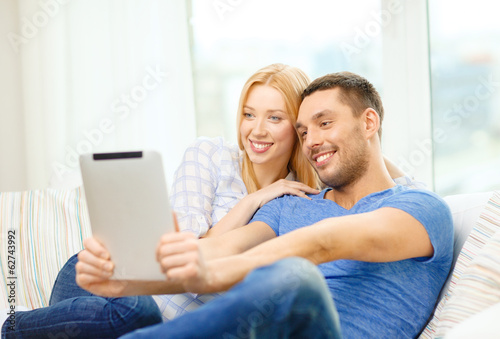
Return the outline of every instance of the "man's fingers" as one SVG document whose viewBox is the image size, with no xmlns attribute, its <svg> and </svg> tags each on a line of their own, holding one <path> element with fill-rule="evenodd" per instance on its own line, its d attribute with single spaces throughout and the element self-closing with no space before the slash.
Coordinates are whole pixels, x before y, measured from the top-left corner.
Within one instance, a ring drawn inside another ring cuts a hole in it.
<svg viewBox="0 0 500 339">
<path fill-rule="evenodd" d="M 161 244 L 165 244 L 174 243 L 188 239 L 197 239 L 196 235 L 194 233 L 188 232 L 177 232 L 173 233 L 166 233 L 161 236 L 160 240 Z"/>
<path fill-rule="evenodd" d="M 106 249 L 98 240 L 93 237 L 88 238 L 84 239 L 83 244 L 85 249 L 86 249 L 96 256 L 101 258 L 103 259 L 107 259 L 111 258 L 109 253 Z"/>
<path fill-rule="evenodd" d="M 96 295 L 108 297 L 120 297 L 125 287 L 126 287 L 127 281 L 103 281 L 105 282 L 96 281 L 95 276 L 85 274 L 81 274 L 76 277 L 76 281 L 77 285 L 86 290 Z"/>
<path fill-rule="evenodd" d="M 199 274 L 199 270 L 198 266 L 193 264 L 183 266 L 169 269 L 166 273 L 166 275 L 167 279 L 177 281 L 184 281 L 192 278 L 196 278 Z"/>
<path fill-rule="evenodd" d="M 113 272 L 114 268 L 114 264 L 109 260 L 105 260 L 97 257 L 92 253 L 87 250 L 82 250 L 78 255 L 78 262 L 75 267 L 78 267 L 77 272 L 78 273 L 80 268 L 84 269 L 87 267 L 93 267 L 97 270 L 105 272 Z"/>
<path fill-rule="evenodd" d="M 85 274 L 94 276 L 101 280 L 106 280 L 110 278 L 113 274 L 113 264 L 110 262 L 104 263 L 98 266 L 91 265 L 80 260 L 75 266 L 76 272 L 77 270 L 77 275 Z"/>
<path fill-rule="evenodd" d="M 188 232 L 178 232 L 174 233 L 170 233 L 164 234 L 161 238 L 156 250 L 156 258 L 158 262 L 163 256 L 177 253 L 183 251 L 183 247 L 186 243 L 193 242 L 193 243 L 198 239 L 195 234 Z"/>
<path fill-rule="evenodd" d="M 164 257 L 191 252 L 198 252 L 198 244 L 196 239 L 186 239 L 186 240 L 178 242 L 165 244 L 161 244 L 158 250 L 158 261 Z"/>
<path fill-rule="evenodd" d="M 77 285 L 85 289 L 89 288 L 88 287 L 96 282 L 95 276 L 91 275 L 84 274 L 80 274 L 76 276 L 76 281 Z"/>
<path fill-rule="evenodd" d="M 197 264 L 199 263 L 199 258 L 198 253 L 194 252 L 185 253 L 162 257 L 160 261 L 161 267 L 163 273 L 174 268 L 189 265 L 194 263 Z"/>
</svg>

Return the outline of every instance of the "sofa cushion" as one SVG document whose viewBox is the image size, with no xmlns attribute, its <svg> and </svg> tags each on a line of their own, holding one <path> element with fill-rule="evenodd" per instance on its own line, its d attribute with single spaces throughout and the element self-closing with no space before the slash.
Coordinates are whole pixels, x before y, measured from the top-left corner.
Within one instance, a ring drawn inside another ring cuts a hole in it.
<svg viewBox="0 0 500 339">
<path fill-rule="evenodd" d="M 468 238 L 471 231 L 476 224 L 477 221 L 486 204 L 492 195 L 492 192 L 461 194 L 448 196 L 444 198 L 450 208 L 453 217 L 454 233 L 454 249 L 452 265 L 452 269 L 443 287 L 438 300 L 441 300 L 448 290 L 451 281 L 453 270 L 459 255 L 465 242 Z"/>
<path fill-rule="evenodd" d="M 500 192 L 493 192 L 492 196 L 484 206 L 480 215 L 462 248 L 452 272 L 449 286 L 445 291 L 444 297 L 440 300 L 437 306 L 433 317 L 422 333 L 421 338 L 434 338 L 442 316 L 447 307 L 447 303 L 453 295 L 456 288 L 464 274 L 474 258 L 480 253 L 485 245 L 500 228 L 500 218 L 494 216 L 499 213 L 498 208 L 500 201 Z M 454 226 L 456 221 L 454 217 Z M 461 227 L 459 224 L 457 227 Z"/>
<path fill-rule="evenodd" d="M 15 296 L 17 305 L 21 305 L 31 308 L 47 307 L 53 283 L 60 269 L 69 257 L 82 249 L 83 239 L 91 235 L 89 218 L 81 188 L 66 190 L 56 190 L 52 189 L 18 192 L 0 193 L 0 249 L 1 253 L 0 308 L 9 308 L 9 296 Z M 15 289 L 7 288 L 14 281 Z M 12 273 L 10 268 L 15 268 Z"/>
</svg>

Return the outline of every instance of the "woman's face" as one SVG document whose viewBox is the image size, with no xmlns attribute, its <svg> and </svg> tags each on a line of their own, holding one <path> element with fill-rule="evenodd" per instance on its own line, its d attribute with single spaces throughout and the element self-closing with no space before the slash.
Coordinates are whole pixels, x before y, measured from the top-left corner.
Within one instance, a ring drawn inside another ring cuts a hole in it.
<svg viewBox="0 0 500 339">
<path fill-rule="evenodd" d="M 250 90 L 246 101 L 243 107 L 242 118 L 240 128 L 241 141 L 250 159 L 253 164 L 273 164 L 281 169 L 288 164 L 296 139 L 296 133 L 293 125 L 288 116 L 285 106 L 285 102 L 280 92 L 272 87 L 264 85 L 255 85 Z"/>
</svg>

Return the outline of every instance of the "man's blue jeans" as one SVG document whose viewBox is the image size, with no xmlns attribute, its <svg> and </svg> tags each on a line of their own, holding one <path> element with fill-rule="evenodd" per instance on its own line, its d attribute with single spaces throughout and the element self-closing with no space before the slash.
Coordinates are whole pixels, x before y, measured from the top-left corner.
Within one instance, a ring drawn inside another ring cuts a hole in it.
<svg viewBox="0 0 500 339">
<path fill-rule="evenodd" d="M 10 324 L 8 319 L 2 327 L 2 338 L 52 338 L 56 339 L 71 338 L 115 338 L 139 328 L 159 323 L 161 322 L 161 314 L 152 297 L 148 296 L 117 298 L 105 298 L 96 296 L 80 288 L 75 281 L 75 266 L 77 259 L 76 255 L 69 259 L 58 275 L 54 284 L 48 307 L 25 312 L 16 312 L 14 331 L 9 330 Z"/>
<path fill-rule="evenodd" d="M 339 320 L 331 296 L 320 271 L 309 261 L 299 258 L 288 258 L 271 265 L 254 270 L 243 281 L 221 296 L 193 311 L 185 314 L 169 322 L 160 324 L 137 330 L 122 337 L 123 339 L 146 338 L 219 338 L 223 339 L 248 338 L 271 339 L 280 338 L 305 338 L 310 339 L 341 338 Z"/>
</svg>

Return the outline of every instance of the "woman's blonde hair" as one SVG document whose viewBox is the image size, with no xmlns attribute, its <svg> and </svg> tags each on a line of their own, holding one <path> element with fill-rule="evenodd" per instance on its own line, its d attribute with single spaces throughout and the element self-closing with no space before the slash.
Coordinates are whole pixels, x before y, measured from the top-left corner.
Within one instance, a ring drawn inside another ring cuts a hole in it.
<svg viewBox="0 0 500 339">
<path fill-rule="evenodd" d="M 285 102 L 286 111 L 292 124 L 295 125 L 297 118 L 303 90 L 307 87 L 310 82 L 309 78 L 304 72 L 297 68 L 282 64 L 273 64 L 259 70 L 248 79 L 243 88 L 241 94 L 238 109 L 238 117 L 237 119 L 239 148 L 243 151 L 242 172 L 242 178 L 249 194 L 254 192 L 260 189 L 252 164 L 245 150 L 241 141 L 240 127 L 242 120 L 243 112 L 243 108 L 247 100 L 248 95 L 253 86 L 258 85 L 264 85 L 272 87 L 280 92 Z M 294 174 L 296 179 L 314 188 L 320 187 L 318 176 L 306 158 L 303 154 L 297 136 L 296 138 L 291 157 L 288 164 L 288 170 Z"/>
</svg>

